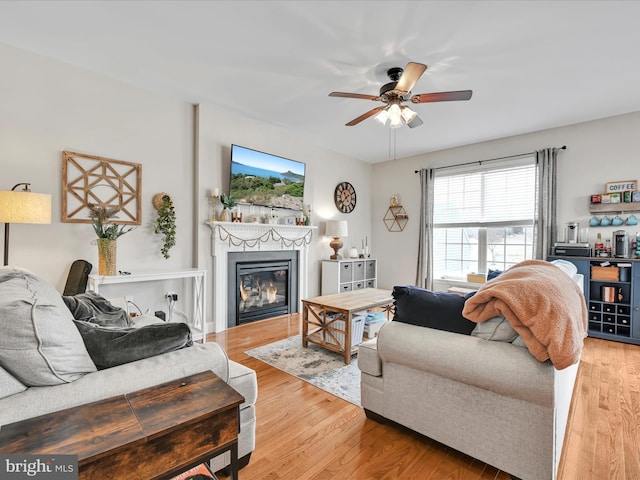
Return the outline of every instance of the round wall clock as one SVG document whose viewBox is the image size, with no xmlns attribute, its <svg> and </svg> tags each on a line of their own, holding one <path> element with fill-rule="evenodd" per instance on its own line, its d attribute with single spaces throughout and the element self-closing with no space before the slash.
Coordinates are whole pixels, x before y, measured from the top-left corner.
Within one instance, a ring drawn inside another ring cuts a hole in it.
<svg viewBox="0 0 640 480">
<path fill-rule="evenodd" d="M 348 182 L 340 182 L 336 187 L 334 196 L 335 204 L 339 211 L 343 213 L 349 213 L 353 211 L 356 205 L 356 193 L 354 187 Z"/>
</svg>

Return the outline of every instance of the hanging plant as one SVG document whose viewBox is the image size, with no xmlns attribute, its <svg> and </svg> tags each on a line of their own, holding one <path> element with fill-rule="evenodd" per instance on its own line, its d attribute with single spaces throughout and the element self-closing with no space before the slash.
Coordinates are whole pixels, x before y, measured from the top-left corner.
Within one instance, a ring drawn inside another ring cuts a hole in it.
<svg viewBox="0 0 640 480">
<path fill-rule="evenodd" d="M 175 211 L 172 199 L 167 193 L 158 193 L 153 198 L 153 203 L 158 213 L 154 227 L 154 233 L 163 235 L 163 245 L 161 249 L 161 253 L 166 260 L 170 257 L 169 251 L 176 243 L 176 223 Z"/>
</svg>

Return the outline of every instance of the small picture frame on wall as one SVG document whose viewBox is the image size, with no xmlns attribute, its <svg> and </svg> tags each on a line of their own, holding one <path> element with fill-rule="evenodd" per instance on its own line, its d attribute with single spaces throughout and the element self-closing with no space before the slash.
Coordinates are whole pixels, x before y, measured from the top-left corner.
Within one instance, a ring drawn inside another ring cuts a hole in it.
<svg viewBox="0 0 640 480">
<path fill-rule="evenodd" d="M 285 216 L 287 217 L 283 217 L 283 224 L 286 225 L 296 225 L 296 217 L 294 216 Z"/>
</svg>

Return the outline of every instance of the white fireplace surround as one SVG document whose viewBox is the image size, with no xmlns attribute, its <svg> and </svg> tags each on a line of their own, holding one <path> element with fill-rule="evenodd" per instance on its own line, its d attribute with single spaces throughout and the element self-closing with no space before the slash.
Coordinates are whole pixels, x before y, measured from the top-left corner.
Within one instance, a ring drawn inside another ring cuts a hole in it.
<svg viewBox="0 0 640 480">
<path fill-rule="evenodd" d="M 298 311 L 301 311 L 301 299 L 306 298 L 308 289 L 308 254 L 313 232 L 318 227 L 310 226 L 278 225 L 259 224 L 258 223 L 206 222 L 212 230 L 213 283 L 213 332 L 223 332 L 227 327 L 227 303 L 228 287 L 227 282 L 228 252 L 258 251 L 298 250 Z"/>
</svg>

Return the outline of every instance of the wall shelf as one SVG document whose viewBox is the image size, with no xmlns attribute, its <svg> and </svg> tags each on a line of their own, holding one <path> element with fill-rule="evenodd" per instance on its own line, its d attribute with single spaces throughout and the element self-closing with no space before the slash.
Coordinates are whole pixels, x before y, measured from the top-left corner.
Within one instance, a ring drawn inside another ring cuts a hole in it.
<svg viewBox="0 0 640 480">
<path fill-rule="evenodd" d="M 385 214 L 383 220 L 389 232 L 399 232 L 403 231 L 409 218 L 407 212 L 400 204 L 396 206 L 390 206 Z"/>
<path fill-rule="evenodd" d="M 607 204 L 597 203 L 590 203 L 590 213 L 621 213 L 636 212 L 640 212 L 640 202 L 625 202 L 623 203 L 611 203 Z"/>
</svg>

